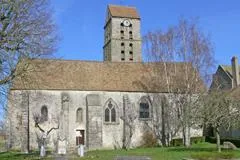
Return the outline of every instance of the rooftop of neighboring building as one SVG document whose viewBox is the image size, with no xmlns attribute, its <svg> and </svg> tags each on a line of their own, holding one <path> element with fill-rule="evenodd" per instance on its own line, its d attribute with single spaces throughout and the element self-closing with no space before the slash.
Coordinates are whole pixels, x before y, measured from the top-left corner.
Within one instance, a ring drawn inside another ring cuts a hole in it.
<svg viewBox="0 0 240 160">
<path fill-rule="evenodd" d="M 232 66 L 230 65 L 220 65 L 218 66 L 222 67 L 222 68 L 232 79 Z M 239 65 L 239 67 L 240 67 L 240 66 Z M 239 73 L 240 75 L 240 72 Z"/>
</svg>

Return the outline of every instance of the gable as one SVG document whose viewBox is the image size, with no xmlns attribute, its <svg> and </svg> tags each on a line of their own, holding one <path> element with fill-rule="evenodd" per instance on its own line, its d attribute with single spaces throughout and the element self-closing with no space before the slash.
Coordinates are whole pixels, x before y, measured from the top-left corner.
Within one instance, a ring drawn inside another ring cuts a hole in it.
<svg viewBox="0 0 240 160">
<path fill-rule="evenodd" d="M 230 71 L 231 67 L 227 66 L 219 65 L 217 70 L 213 77 L 213 79 L 212 83 L 210 87 L 210 90 L 215 89 L 231 89 L 232 87 L 232 76 Z"/>
<path fill-rule="evenodd" d="M 232 66 L 230 65 L 219 65 L 219 67 L 221 67 L 226 73 L 227 74 L 232 78 Z M 240 76 L 240 71 L 239 74 Z M 239 67 L 240 69 L 240 66 Z"/>
</svg>

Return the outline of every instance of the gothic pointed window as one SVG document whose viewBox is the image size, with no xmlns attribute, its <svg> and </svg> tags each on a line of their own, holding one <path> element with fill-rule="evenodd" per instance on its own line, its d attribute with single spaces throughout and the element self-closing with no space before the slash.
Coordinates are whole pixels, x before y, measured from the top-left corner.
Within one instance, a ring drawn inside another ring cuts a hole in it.
<svg viewBox="0 0 240 160">
<path fill-rule="evenodd" d="M 42 106 L 41 111 L 41 121 L 43 122 L 48 120 L 48 111 L 47 106 Z"/>
<path fill-rule="evenodd" d="M 83 120 L 83 112 L 82 108 L 78 108 L 76 112 L 76 122 L 81 123 Z"/>
<path fill-rule="evenodd" d="M 109 108 L 106 108 L 105 111 L 105 122 L 109 122 L 110 120 L 110 113 Z"/>
<path fill-rule="evenodd" d="M 150 118 L 150 106 L 148 100 L 146 98 L 142 98 L 140 101 L 139 108 L 139 118 L 143 119 L 147 119 Z"/>
<path fill-rule="evenodd" d="M 105 110 L 105 122 L 112 123 L 118 122 L 117 121 L 117 108 L 115 104 L 116 103 L 114 103 L 110 100 L 111 101 L 107 102 Z"/>
<path fill-rule="evenodd" d="M 111 111 L 111 122 L 116 122 L 116 112 L 115 108 L 112 108 Z"/>
</svg>

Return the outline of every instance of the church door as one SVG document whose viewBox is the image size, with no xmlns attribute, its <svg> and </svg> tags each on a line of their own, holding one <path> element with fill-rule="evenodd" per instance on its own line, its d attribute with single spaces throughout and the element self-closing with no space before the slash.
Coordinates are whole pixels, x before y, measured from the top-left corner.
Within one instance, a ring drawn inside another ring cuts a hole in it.
<svg viewBox="0 0 240 160">
<path fill-rule="evenodd" d="M 76 137 L 76 144 L 77 146 L 81 144 L 84 145 L 84 130 L 75 130 L 79 133 L 78 134 Z"/>
</svg>

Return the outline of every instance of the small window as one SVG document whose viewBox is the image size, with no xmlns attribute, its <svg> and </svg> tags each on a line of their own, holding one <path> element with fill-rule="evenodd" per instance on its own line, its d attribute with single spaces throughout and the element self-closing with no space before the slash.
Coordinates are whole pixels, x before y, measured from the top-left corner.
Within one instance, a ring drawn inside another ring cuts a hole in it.
<svg viewBox="0 0 240 160">
<path fill-rule="evenodd" d="M 122 23 L 119 25 L 124 26 L 124 24 Z"/>
<path fill-rule="evenodd" d="M 48 121 L 48 111 L 47 106 L 42 106 L 41 111 L 41 121 L 43 122 Z"/>
<path fill-rule="evenodd" d="M 126 60 L 124 59 L 126 58 L 121 58 L 122 61 Z"/>
<path fill-rule="evenodd" d="M 121 46 L 124 46 L 124 43 L 121 43 Z"/>
<path fill-rule="evenodd" d="M 148 101 L 146 99 L 142 99 L 140 103 L 139 114 L 139 118 L 143 119 L 147 119 L 150 118 L 150 107 Z"/>
<path fill-rule="evenodd" d="M 125 53 L 122 49 L 121 53 L 124 54 Z"/>
<path fill-rule="evenodd" d="M 76 122 L 77 122 L 81 123 L 83 120 L 83 112 L 82 108 L 78 108 L 76 114 Z"/>
<path fill-rule="evenodd" d="M 124 31 L 122 30 L 120 31 L 121 35 L 121 39 L 124 39 Z"/>
<path fill-rule="evenodd" d="M 129 39 L 133 39 L 132 31 L 129 31 Z"/>
<path fill-rule="evenodd" d="M 133 44 L 131 43 L 128 45 L 131 47 L 133 47 Z"/>
<path fill-rule="evenodd" d="M 133 58 L 129 58 L 130 61 L 133 61 Z"/>
<path fill-rule="evenodd" d="M 129 54 L 133 54 L 133 52 L 131 51 L 129 51 Z"/>
</svg>

